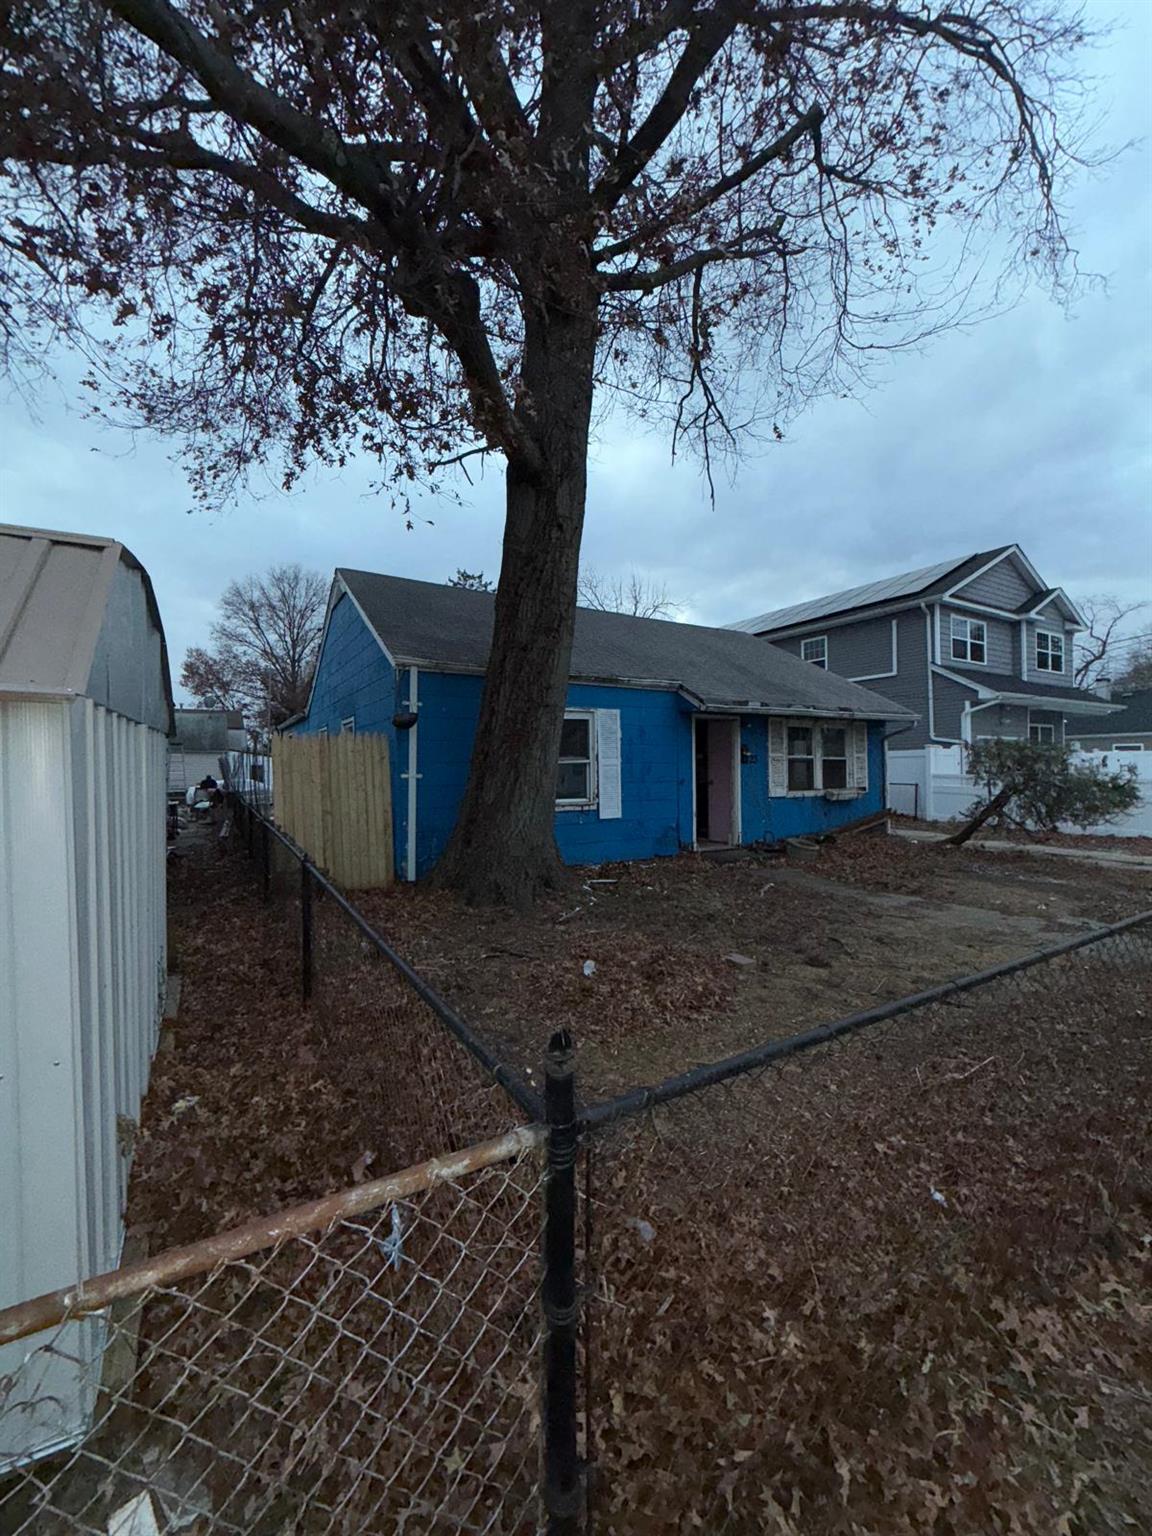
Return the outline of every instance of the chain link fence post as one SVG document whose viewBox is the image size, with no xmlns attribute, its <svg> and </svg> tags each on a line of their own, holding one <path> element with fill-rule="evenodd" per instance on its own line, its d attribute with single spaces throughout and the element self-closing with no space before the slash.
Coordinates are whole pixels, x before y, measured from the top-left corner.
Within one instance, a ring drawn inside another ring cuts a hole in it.
<svg viewBox="0 0 1152 1536">
<path fill-rule="evenodd" d="M 578 1138 L 575 1108 L 574 1054 L 572 1036 L 563 1029 L 550 1038 L 545 1071 L 545 1106 L 548 1129 L 542 1302 L 544 1318 L 543 1494 L 548 1536 L 576 1536 L 581 1527 L 582 1493 L 577 1444 L 577 1366 L 578 1310 L 576 1276 L 576 1162 Z"/>
</svg>

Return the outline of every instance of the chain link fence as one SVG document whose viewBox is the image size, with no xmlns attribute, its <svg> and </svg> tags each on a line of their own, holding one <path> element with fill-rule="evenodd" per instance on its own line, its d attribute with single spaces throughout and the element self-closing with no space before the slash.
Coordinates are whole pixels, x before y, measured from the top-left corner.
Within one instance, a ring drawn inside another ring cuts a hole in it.
<svg viewBox="0 0 1152 1536">
<path fill-rule="evenodd" d="M 229 1532 L 241 1536 L 411 1530 L 532 1532 L 537 1520 L 540 1209 L 543 1169 L 538 1132 L 520 1131 L 495 1142 L 261 1221 L 0 1316 L 5 1376 L 0 1391 L 0 1453 L 10 1474 L 0 1482 L 0 1530 L 16 1533 Z M 80 1443 L 55 1457 L 18 1466 L 31 1447 L 69 1441 L 79 1422 L 88 1425 Z"/>
<path fill-rule="evenodd" d="M 911 1005 L 897 1003 L 587 1111 L 583 1148 L 584 1450 L 588 1465 L 588 1530 L 638 1536 L 673 1509 L 679 1531 L 821 1535 L 919 1530 L 1097 1533 L 1139 1529 L 1152 1505 L 1152 1403 L 1145 1389 L 1152 1334 L 1141 1292 L 1148 1270 L 1147 1148 L 1152 1142 L 1152 920 L 1147 918 L 1096 940 Z"/>
<path fill-rule="evenodd" d="M 574 1107 L 569 1039 L 554 1037 L 541 1092 L 508 1067 L 277 828 L 239 803 L 229 841 L 248 858 L 271 923 L 283 926 L 326 1063 L 379 1168 L 421 1164 L 0 1315 L 0 1531 L 122 1536 L 437 1531 L 631 1535 L 666 1530 L 807 1536 L 999 1530 L 1078 1536 L 1137 1528 L 1152 1500 L 1152 1414 L 1138 1365 L 1152 1350 L 1136 1272 L 1147 1260 L 1146 1155 L 1152 1070 L 1152 913 L 1019 962 L 792 1036 L 606 1102 Z"/>
</svg>

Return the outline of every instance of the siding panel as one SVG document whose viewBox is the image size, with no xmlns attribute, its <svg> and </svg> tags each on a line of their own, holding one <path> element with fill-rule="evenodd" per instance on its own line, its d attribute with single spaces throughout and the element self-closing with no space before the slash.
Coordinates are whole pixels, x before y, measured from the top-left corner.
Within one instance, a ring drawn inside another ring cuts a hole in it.
<svg viewBox="0 0 1152 1536">
<path fill-rule="evenodd" d="M 1014 559 L 1006 557 L 993 567 L 957 591 L 956 595 L 970 601 L 1014 611 L 1029 599 L 1038 595 L 1035 586 L 1019 569 Z"/>
</svg>

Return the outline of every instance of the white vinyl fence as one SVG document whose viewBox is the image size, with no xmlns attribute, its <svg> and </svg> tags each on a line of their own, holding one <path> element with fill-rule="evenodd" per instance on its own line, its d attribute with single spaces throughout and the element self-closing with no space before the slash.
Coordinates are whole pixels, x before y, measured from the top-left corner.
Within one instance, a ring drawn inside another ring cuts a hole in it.
<svg viewBox="0 0 1152 1536">
<path fill-rule="evenodd" d="M 964 771 L 964 747 L 928 746 L 922 749 L 887 752 L 888 810 L 930 821 L 950 821 L 962 817 L 977 797 L 976 781 Z M 1141 803 L 1117 823 L 1086 829 L 1067 828 L 1071 831 L 1083 830 L 1091 834 L 1125 836 L 1152 836 L 1152 752 L 1109 752 L 1076 754 L 1083 761 L 1104 761 L 1109 768 L 1131 764 L 1135 767 L 1142 794 Z"/>
</svg>

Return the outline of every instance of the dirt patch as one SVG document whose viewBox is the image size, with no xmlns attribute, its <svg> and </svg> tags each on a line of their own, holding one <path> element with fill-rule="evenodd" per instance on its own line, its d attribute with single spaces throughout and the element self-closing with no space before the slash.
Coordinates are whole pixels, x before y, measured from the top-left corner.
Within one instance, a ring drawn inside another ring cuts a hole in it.
<svg viewBox="0 0 1152 1536">
<path fill-rule="evenodd" d="M 539 1069 L 549 1031 L 564 1025 L 578 1040 L 582 1088 L 587 1098 L 623 1090 L 754 1045 L 1029 953 L 1152 904 L 1152 880 L 1141 872 L 1052 867 L 1052 861 L 866 835 L 825 848 L 811 866 L 761 856 L 723 864 L 693 855 L 589 871 L 563 898 L 549 899 L 528 915 L 467 908 L 446 895 L 404 886 L 356 898 L 378 927 L 470 1020 L 526 1069 Z"/>
</svg>

